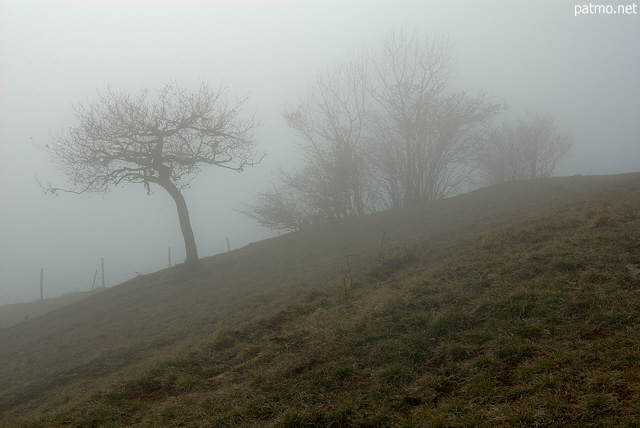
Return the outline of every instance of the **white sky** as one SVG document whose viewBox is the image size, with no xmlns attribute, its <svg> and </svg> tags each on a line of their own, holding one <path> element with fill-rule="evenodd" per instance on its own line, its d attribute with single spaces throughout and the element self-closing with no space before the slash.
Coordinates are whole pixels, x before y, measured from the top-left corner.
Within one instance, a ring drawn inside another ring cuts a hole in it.
<svg viewBox="0 0 640 428">
<path fill-rule="evenodd" d="M 528 109 L 555 115 L 558 126 L 575 137 L 574 156 L 562 164 L 557 175 L 622 173 L 640 170 L 640 6 L 632 15 L 574 15 L 577 1 L 251 1 L 0 1 L 0 304 L 39 299 L 39 270 L 44 267 L 45 297 L 90 289 L 102 256 L 105 260 L 108 287 L 133 276 L 135 271 L 145 274 L 167 266 L 167 247 L 171 246 L 173 263 L 184 261 L 184 249 L 173 201 L 160 189 L 148 197 L 141 185 L 115 190 L 105 198 L 68 195 L 44 197 L 34 178 L 64 186 L 66 180 L 31 143 L 46 144 L 52 134 L 74 123 L 72 104 L 86 103 L 108 84 L 136 94 L 144 86 L 155 92 L 170 78 L 187 87 L 203 80 L 214 86 L 224 83 L 239 97 L 249 96 L 248 113 L 255 111 L 265 122 L 256 134 L 261 147 L 272 154 L 264 163 L 239 175 L 230 171 L 207 169 L 185 192 L 201 257 L 226 251 L 226 236 L 234 248 L 274 235 L 232 210 L 264 188 L 278 164 L 286 168 L 294 158 L 293 137 L 280 115 L 287 103 L 295 105 L 314 73 L 340 61 L 350 49 L 374 45 L 388 33 L 403 26 L 450 36 L 460 69 L 454 85 L 474 93 L 483 89 L 512 107 L 511 115 L 521 116 Z M 615 8 L 623 3 L 602 2 Z"/>
</svg>

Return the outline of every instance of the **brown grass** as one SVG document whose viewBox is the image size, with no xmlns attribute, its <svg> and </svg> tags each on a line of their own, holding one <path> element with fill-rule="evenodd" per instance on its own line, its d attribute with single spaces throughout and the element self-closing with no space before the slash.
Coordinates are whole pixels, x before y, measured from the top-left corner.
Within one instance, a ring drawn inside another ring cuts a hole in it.
<svg viewBox="0 0 640 428">
<path fill-rule="evenodd" d="M 0 331 L 0 407 L 6 426 L 59 426 L 395 426 L 638 426 L 640 402 L 639 379 L 640 281 L 628 273 L 627 263 L 640 263 L 640 173 L 601 177 L 568 177 L 500 185 L 418 207 L 327 224 L 253 244 L 242 249 L 203 260 L 205 271 L 197 277 L 183 278 L 175 268 L 143 276 L 46 315 Z"/>
</svg>

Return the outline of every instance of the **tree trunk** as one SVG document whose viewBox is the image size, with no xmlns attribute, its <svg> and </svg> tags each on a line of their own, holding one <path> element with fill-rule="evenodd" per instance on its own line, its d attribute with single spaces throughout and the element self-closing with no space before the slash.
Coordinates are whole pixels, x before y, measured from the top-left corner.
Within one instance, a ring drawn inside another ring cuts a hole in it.
<svg viewBox="0 0 640 428">
<path fill-rule="evenodd" d="M 193 231 L 191 225 L 186 202 L 182 194 L 176 185 L 170 180 L 158 180 L 156 183 L 166 190 L 172 197 L 176 203 L 179 221 L 185 243 L 186 257 L 186 266 L 190 269 L 196 270 L 200 268 L 199 260 L 197 252 L 197 248 Z"/>
</svg>

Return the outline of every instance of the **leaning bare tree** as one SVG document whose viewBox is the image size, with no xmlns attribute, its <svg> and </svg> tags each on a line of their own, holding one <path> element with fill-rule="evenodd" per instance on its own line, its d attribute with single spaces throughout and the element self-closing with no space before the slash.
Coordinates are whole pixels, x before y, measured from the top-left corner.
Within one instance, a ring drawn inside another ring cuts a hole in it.
<svg viewBox="0 0 640 428">
<path fill-rule="evenodd" d="M 86 192 L 107 193 L 111 188 L 133 183 L 141 183 L 150 194 L 152 184 L 158 185 L 169 193 L 176 203 L 181 230 L 185 241 L 187 267 L 194 270 L 199 267 L 197 248 L 186 203 L 182 191 L 205 165 L 213 165 L 241 172 L 244 167 L 259 163 L 263 155 L 258 154 L 252 132 L 257 125 L 254 117 L 240 117 L 241 101 L 231 104 L 226 100 L 227 88 L 212 90 L 203 82 L 195 92 L 186 91 L 172 81 L 162 89 L 155 100 L 149 100 L 146 88 L 135 97 L 108 88 L 95 102 L 74 109 L 78 125 L 53 137 L 51 147 L 46 147 L 51 159 L 69 178 L 73 186 L 69 189 L 46 186 L 47 193 L 57 194 L 62 191 L 81 194 Z"/>
</svg>

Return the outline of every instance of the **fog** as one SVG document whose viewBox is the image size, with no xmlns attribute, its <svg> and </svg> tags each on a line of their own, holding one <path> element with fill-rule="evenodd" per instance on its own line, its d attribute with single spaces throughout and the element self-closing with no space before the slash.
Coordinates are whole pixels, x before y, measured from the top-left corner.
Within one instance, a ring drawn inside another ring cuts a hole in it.
<svg viewBox="0 0 640 428">
<path fill-rule="evenodd" d="M 350 50 L 375 45 L 389 32 L 408 27 L 450 36 L 459 71 L 451 85 L 475 93 L 482 89 L 511 106 L 508 115 L 520 116 L 529 109 L 553 115 L 559 128 L 575 137 L 573 155 L 561 163 L 555 175 L 613 174 L 640 170 L 640 15 L 575 15 L 576 1 L 535 2 L 339 1 L 75 1 L 3 1 L 0 5 L 0 253 L 0 305 L 39 299 L 40 268 L 44 268 L 44 296 L 49 297 L 91 289 L 95 272 L 104 256 L 107 287 L 137 275 L 152 272 L 167 266 L 167 248 L 171 247 L 173 263 L 184 261 L 184 246 L 173 201 L 161 188 L 148 195 L 141 184 L 112 190 L 106 197 L 72 195 L 44 196 L 35 178 L 63 188 L 68 181 L 36 146 L 51 142 L 50 135 L 75 124 L 72 106 L 92 101 L 107 85 L 134 94 L 146 86 L 152 94 L 172 78 L 184 87 L 195 87 L 200 81 L 229 87 L 230 94 L 249 98 L 244 112 L 255 113 L 264 122 L 255 133 L 259 146 L 270 155 L 259 165 L 240 174 L 215 167 L 206 168 L 185 193 L 201 258 L 226 251 L 228 236 L 232 249 L 275 235 L 235 211 L 266 185 L 279 165 L 286 169 L 298 160 L 293 135 L 280 115 L 287 105 L 295 105 L 315 73 L 341 60 Z"/>
</svg>

